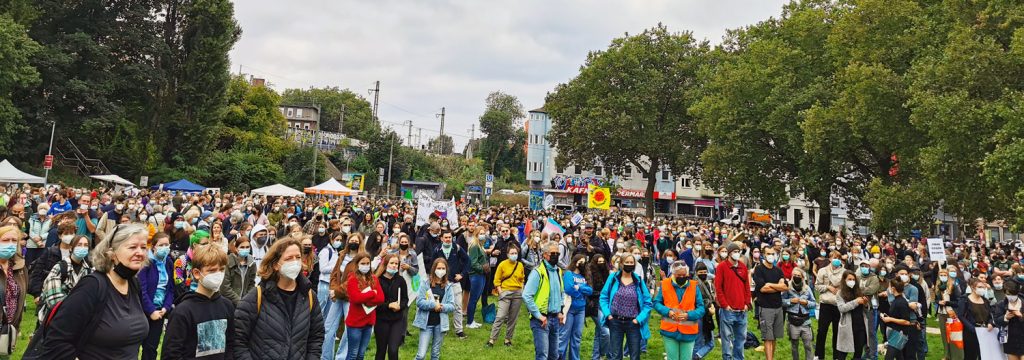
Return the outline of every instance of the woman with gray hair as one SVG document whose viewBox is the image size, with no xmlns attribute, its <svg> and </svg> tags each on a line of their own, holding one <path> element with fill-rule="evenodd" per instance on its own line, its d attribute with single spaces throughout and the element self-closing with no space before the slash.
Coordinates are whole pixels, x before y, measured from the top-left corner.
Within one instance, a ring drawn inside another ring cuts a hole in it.
<svg viewBox="0 0 1024 360">
<path fill-rule="evenodd" d="M 149 324 L 139 296 L 141 292 L 136 275 L 147 262 L 146 242 L 149 235 L 148 230 L 140 224 L 119 224 L 92 250 L 91 259 L 96 271 L 84 277 L 62 303 L 45 331 L 41 344 L 30 348 L 25 358 L 54 359 L 138 359 L 140 347 L 149 330 Z"/>
</svg>

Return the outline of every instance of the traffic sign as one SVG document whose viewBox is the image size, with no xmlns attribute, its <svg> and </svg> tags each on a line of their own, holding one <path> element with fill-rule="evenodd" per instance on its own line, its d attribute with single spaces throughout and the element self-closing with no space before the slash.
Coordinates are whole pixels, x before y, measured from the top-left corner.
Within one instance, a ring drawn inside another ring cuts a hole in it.
<svg viewBox="0 0 1024 360">
<path fill-rule="evenodd" d="M 493 183 L 494 179 L 494 175 L 492 174 L 486 174 L 485 178 L 485 182 L 489 183 Z"/>
<path fill-rule="evenodd" d="M 52 169 L 53 159 L 53 155 L 45 155 L 44 160 L 44 169 L 48 169 L 46 170 Z"/>
<path fill-rule="evenodd" d="M 492 195 L 492 187 L 486 187 L 485 190 L 485 196 L 489 196 Z"/>
<path fill-rule="evenodd" d="M 148 184 L 148 176 L 142 176 L 141 175 L 139 185 L 140 183 L 140 187 L 146 187 Z"/>
</svg>

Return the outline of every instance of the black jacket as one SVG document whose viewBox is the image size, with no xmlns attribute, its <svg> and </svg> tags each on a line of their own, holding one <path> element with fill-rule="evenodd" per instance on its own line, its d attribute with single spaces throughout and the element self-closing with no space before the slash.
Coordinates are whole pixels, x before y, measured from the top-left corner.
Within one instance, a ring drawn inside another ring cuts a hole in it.
<svg viewBox="0 0 1024 360">
<path fill-rule="evenodd" d="M 210 298 L 195 292 L 189 292 L 170 314 L 162 349 L 162 359 L 231 359 L 234 316 L 234 306 L 231 301 L 217 293 Z M 203 348 L 199 346 L 200 337 L 204 340 Z"/>
<path fill-rule="evenodd" d="M 407 322 L 407 312 L 409 300 L 409 290 L 403 277 L 396 273 L 391 280 L 383 275 L 379 277 L 379 281 L 384 294 L 385 301 L 377 309 L 377 321 L 391 323 L 398 321 Z M 398 301 L 401 308 L 397 311 L 392 310 L 388 305 L 394 301 Z"/>
<path fill-rule="evenodd" d="M 297 301 L 292 313 L 288 313 L 280 291 L 275 280 L 265 280 L 259 285 L 262 289 L 262 305 L 257 315 L 257 291 L 250 291 L 238 305 L 235 311 L 234 336 L 232 346 L 235 359 L 243 360 L 256 359 L 279 360 L 283 359 L 292 360 L 304 359 L 315 360 L 320 358 L 324 339 L 324 325 L 321 312 L 314 296 L 310 298 L 311 283 L 302 276 L 298 276 L 296 291 Z"/>
<path fill-rule="evenodd" d="M 455 277 L 457 275 L 461 275 L 463 280 L 468 279 L 470 266 L 470 261 L 467 253 L 464 249 L 453 243 L 453 246 L 446 260 L 448 265 L 447 274 L 448 280 L 452 282 L 456 282 Z M 433 251 L 434 257 L 429 259 L 430 265 L 425 265 L 431 268 L 435 258 L 444 257 L 444 253 L 442 249 L 442 245 L 438 245 Z M 428 259 L 425 254 L 424 259 L 426 264 Z"/>
<path fill-rule="evenodd" d="M 56 264 L 63 259 L 59 246 L 54 246 L 46 249 L 45 253 L 34 261 L 31 265 L 31 271 L 29 281 L 28 289 L 27 293 L 37 298 L 40 296 L 44 280 Z"/>
</svg>

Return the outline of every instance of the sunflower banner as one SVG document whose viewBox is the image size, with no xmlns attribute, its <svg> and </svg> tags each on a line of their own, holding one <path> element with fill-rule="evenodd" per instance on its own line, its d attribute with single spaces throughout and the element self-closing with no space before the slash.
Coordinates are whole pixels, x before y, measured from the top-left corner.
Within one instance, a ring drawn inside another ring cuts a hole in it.
<svg viewBox="0 0 1024 360">
<path fill-rule="evenodd" d="M 610 207 L 611 200 L 609 188 L 604 188 L 593 185 L 588 185 L 588 208 L 595 209 L 608 210 Z"/>
</svg>

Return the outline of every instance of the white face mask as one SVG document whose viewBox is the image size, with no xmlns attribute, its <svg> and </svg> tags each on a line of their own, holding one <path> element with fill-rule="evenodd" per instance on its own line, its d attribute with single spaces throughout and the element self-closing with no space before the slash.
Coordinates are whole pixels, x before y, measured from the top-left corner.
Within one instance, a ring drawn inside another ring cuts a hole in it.
<svg viewBox="0 0 1024 360">
<path fill-rule="evenodd" d="M 907 275 L 900 275 L 900 280 L 903 282 L 908 282 L 909 280 L 909 276 Z"/>
<path fill-rule="evenodd" d="M 732 260 L 737 261 L 739 261 L 741 256 L 742 255 L 738 252 L 735 252 L 731 254 L 731 256 Z"/>
<path fill-rule="evenodd" d="M 295 261 L 290 261 L 283 264 L 280 270 L 280 274 L 286 277 L 286 278 L 294 280 L 299 274 L 301 270 L 302 266 L 300 260 L 293 260 Z"/>
<path fill-rule="evenodd" d="M 1018 296 L 1016 295 L 1007 295 L 1006 297 L 1009 302 L 1015 302 L 1018 300 Z"/>
<path fill-rule="evenodd" d="M 343 225 L 342 230 L 344 233 L 349 233 L 351 230 L 351 226 L 344 226 Z"/>
<path fill-rule="evenodd" d="M 74 235 L 68 234 L 70 235 L 62 235 L 61 237 L 61 241 L 65 244 L 70 244 L 74 238 Z"/>
<path fill-rule="evenodd" d="M 446 274 L 446 269 L 436 269 L 435 272 L 435 276 L 439 278 L 444 278 Z"/>
<path fill-rule="evenodd" d="M 847 280 L 846 283 L 847 287 L 852 288 L 854 288 L 856 284 L 856 282 L 852 280 Z"/>
<path fill-rule="evenodd" d="M 766 260 L 770 263 L 775 263 L 776 261 L 776 255 L 772 254 L 774 255 L 768 255 L 766 256 Z"/>
<path fill-rule="evenodd" d="M 224 272 L 217 272 L 208 274 L 201 279 L 200 284 L 205 288 L 214 292 L 218 291 L 222 284 L 225 276 Z"/>
<path fill-rule="evenodd" d="M 359 272 L 365 274 L 369 273 L 371 266 L 368 264 L 362 265 L 362 264 L 358 266 L 358 268 Z"/>
</svg>

